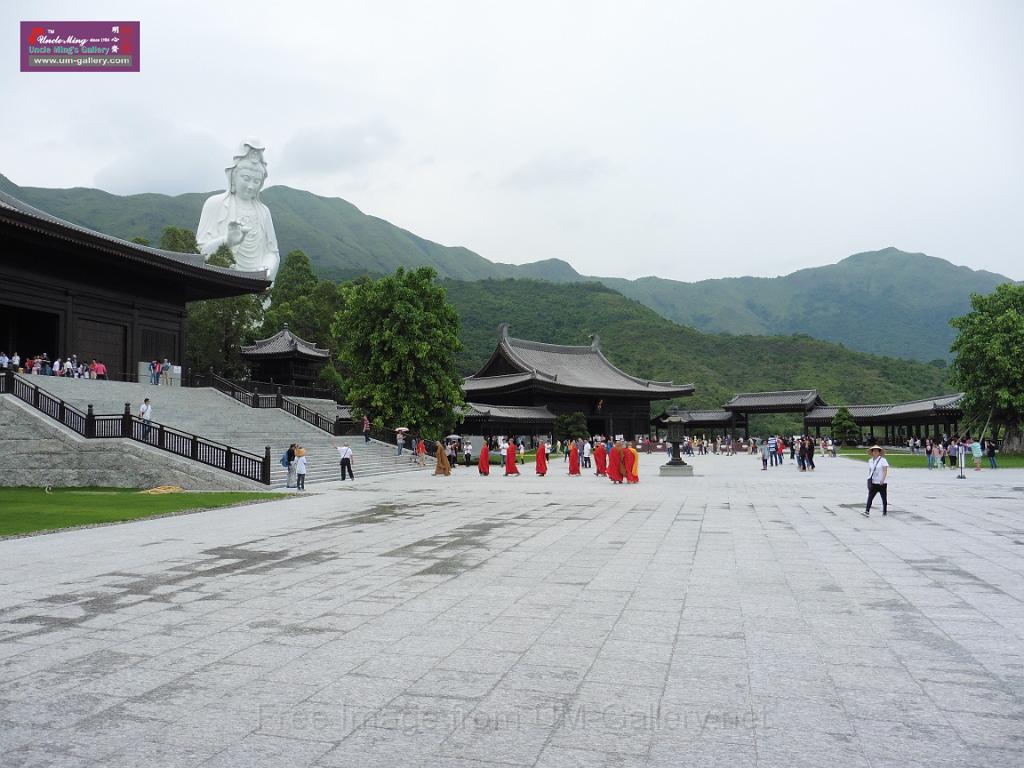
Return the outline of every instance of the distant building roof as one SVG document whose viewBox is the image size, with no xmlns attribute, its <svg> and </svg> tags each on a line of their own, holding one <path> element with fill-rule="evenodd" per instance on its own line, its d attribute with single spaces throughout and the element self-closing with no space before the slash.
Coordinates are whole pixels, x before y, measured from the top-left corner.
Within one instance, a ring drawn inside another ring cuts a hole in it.
<svg viewBox="0 0 1024 768">
<path fill-rule="evenodd" d="M 329 349 L 320 348 L 314 343 L 305 341 L 291 332 L 286 323 L 282 330 L 276 334 L 266 339 L 258 340 L 251 346 L 242 346 L 241 355 L 244 359 L 260 358 L 303 357 L 314 360 L 327 360 L 329 356 Z"/>
<path fill-rule="evenodd" d="M 696 427 L 703 427 L 726 426 L 731 424 L 734 417 L 733 413 L 724 409 L 700 410 L 672 409 L 655 418 L 652 423 L 658 424 L 681 423 Z"/>
<path fill-rule="evenodd" d="M 27 204 L 11 195 L 0 192 L 0 219 L 11 225 L 57 237 L 76 245 L 88 247 L 112 256 L 126 263 L 140 264 L 148 268 L 189 277 L 196 298 L 237 295 L 247 293 L 261 293 L 271 285 L 265 271 L 250 272 L 207 265 L 202 255 L 167 251 L 126 241 L 61 219 Z"/>
<path fill-rule="evenodd" d="M 857 405 L 845 406 L 855 422 L 864 424 L 879 423 L 890 423 L 908 420 L 933 418 L 945 415 L 957 417 L 961 416 L 960 403 L 963 397 L 963 392 L 909 401 L 885 404 Z M 813 409 L 805 415 L 807 424 L 825 425 L 831 424 L 839 406 L 821 406 Z"/>
<path fill-rule="evenodd" d="M 817 406 L 823 406 L 827 405 L 816 390 L 797 390 L 775 391 L 737 394 L 722 407 L 730 411 L 759 412 L 806 412 Z"/>
<path fill-rule="evenodd" d="M 552 422 L 556 416 L 545 406 L 511 406 L 486 404 L 467 402 L 466 407 L 462 412 L 465 418 L 487 419 L 494 421 Z"/>
<path fill-rule="evenodd" d="M 551 344 L 513 338 L 508 335 L 509 323 L 502 323 L 499 329 L 498 345 L 488 361 L 478 373 L 464 380 L 463 390 L 470 395 L 496 391 L 520 389 L 532 386 L 558 391 L 583 391 L 596 394 L 617 394 L 648 399 L 666 399 L 693 394 L 694 388 L 692 384 L 677 385 L 671 382 L 647 380 L 630 375 L 614 366 L 601 352 L 599 338 L 595 335 L 590 346 L 574 346 Z"/>
</svg>

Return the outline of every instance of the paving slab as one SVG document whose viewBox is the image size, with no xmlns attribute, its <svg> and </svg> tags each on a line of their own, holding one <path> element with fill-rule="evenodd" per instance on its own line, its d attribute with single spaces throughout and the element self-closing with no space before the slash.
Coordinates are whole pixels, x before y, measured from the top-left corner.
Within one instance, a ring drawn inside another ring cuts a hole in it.
<svg viewBox="0 0 1024 768">
<path fill-rule="evenodd" d="M 12 765 L 325 766 L 752 766 L 1023 765 L 1024 750 L 1024 470 L 982 471 L 959 481 L 951 471 L 897 470 L 892 474 L 890 515 L 861 516 L 864 463 L 824 457 L 814 473 L 801 473 L 790 463 L 763 473 L 756 457 L 695 456 L 693 478 L 659 478 L 660 456 L 642 456 L 638 485 L 618 486 L 592 476 L 481 476 L 460 467 L 448 479 L 423 473 L 318 485 L 313 493 L 248 507 L 0 541 L 0 747 Z"/>
</svg>

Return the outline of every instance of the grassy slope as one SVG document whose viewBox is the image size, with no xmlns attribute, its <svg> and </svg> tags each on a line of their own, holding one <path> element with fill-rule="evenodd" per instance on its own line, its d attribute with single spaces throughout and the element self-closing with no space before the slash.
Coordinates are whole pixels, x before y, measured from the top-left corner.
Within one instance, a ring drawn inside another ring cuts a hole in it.
<svg viewBox="0 0 1024 768">
<path fill-rule="evenodd" d="M 618 366 L 639 377 L 696 384 L 698 394 L 685 402 L 695 406 L 718 407 L 736 392 L 796 388 L 818 388 L 827 401 L 841 403 L 889 402 L 948 392 L 944 369 L 925 364 L 868 355 L 803 336 L 778 337 L 710 335 L 670 322 L 641 304 L 598 284 L 554 284 L 536 281 L 502 280 L 472 282 L 444 281 L 449 299 L 458 309 L 462 322 L 461 338 L 465 347 L 458 360 L 462 374 L 474 373 L 494 349 L 498 323 L 509 320 L 513 336 L 554 343 L 587 344 L 589 333 L 600 333 L 604 353 Z"/>
<path fill-rule="evenodd" d="M 0 536 L 6 536 L 92 524 L 126 521 L 187 510 L 211 509 L 254 500 L 282 498 L 276 494 L 253 492 L 176 493 L 156 495 L 142 494 L 132 489 L 96 488 L 72 489 L 55 489 L 49 493 L 41 488 L 0 488 Z"/>
</svg>

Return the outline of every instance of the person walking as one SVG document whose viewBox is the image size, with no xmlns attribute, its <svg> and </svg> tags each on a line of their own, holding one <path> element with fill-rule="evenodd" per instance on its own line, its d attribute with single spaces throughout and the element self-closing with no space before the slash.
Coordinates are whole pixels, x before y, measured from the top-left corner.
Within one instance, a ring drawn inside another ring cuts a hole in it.
<svg viewBox="0 0 1024 768">
<path fill-rule="evenodd" d="M 367 415 L 364 414 L 362 420 L 362 431 L 364 438 L 364 443 L 369 443 L 370 439 L 371 423 Z"/>
<path fill-rule="evenodd" d="M 143 427 L 142 434 L 143 440 L 148 440 L 151 429 L 152 411 L 152 407 L 149 398 L 145 398 L 139 412 L 139 417 L 143 423 Z"/>
<path fill-rule="evenodd" d="M 767 437 L 761 441 L 760 447 L 760 453 L 762 464 L 762 471 L 767 471 L 769 464 L 769 458 L 773 453 L 770 449 Z"/>
<path fill-rule="evenodd" d="M 443 445 L 440 441 L 437 441 L 435 451 L 436 465 L 434 475 L 439 475 L 450 476 L 451 472 L 451 467 Z"/>
<path fill-rule="evenodd" d="M 471 441 L 467 440 L 463 442 L 463 452 L 465 464 L 467 467 L 471 465 L 472 453 L 472 446 Z"/>
<path fill-rule="evenodd" d="M 771 466 L 776 466 L 777 457 L 777 438 L 773 435 L 768 437 L 766 441 L 768 452 L 768 459 Z"/>
<path fill-rule="evenodd" d="M 405 433 L 401 431 L 397 431 L 395 443 L 396 443 L 396 457 L 401 457 L 403 448 L 404 447 Z"/>
<path fill-rule="evenodd" d="M 884 448 L 876 444 L 868 448 L 869 457 L 868 493 L 864 516 L 869 518 L 872 503 L 876 495 L 881 496 L 883 517 L 887 515 L 887 476 L 889 468 L 889 464 L 884 456 L 885 452 Z"/>
<path fill-rule="evenodd" d="M 340 448 L 335 442 L 334 446 L 339 455 L 339 462 L 342 482 L 346 479 L 346 472 L 349 479 L 354 480 L 354 476 L 352 466 L 353 452 L 346 442 L 343 442 Z"/>
<path fill-rule="evenodd" d="M 427 450 L 425 439 L 420 438 L 416 445 L 417 462 L 419 466 L 425 466 L 425 458 Z"/>
<path fill-rule="evenodd" d="M 815 471 L 816 467 L 814 461 L 815 446 L 813 438 L 808 437 L 806 441 L 807 447 L 806 446 L 805 468 L 809 468 L 811 471 Z"/>
</svg>

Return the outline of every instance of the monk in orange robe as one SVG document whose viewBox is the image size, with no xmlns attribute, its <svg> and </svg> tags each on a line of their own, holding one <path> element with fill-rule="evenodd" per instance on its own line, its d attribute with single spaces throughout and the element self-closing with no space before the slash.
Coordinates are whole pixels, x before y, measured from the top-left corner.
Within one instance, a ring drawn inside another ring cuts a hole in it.
<svg viewBox="0 0 1024 768">
<path fill-rule="evenodd" d="M 536 454 L 536 474 L 542 477 L 546 475 L 547 468 L 546 445 L 542 440 L 538 446 Z"/>
<path fill-rule="evenodd" d="M 450 476 L 451 472 L 451 467 L 447 456 L 445 452 L 444 447 L 439 440 L 436 444 L 435 459 L 436 457 L 436 465 L 434 475 L 439 475 Z"/>
<path fill-rule="evenodd" d="M 627 483 L 632 484 L 637 482 L 637 477 L 635 473 L 636 463 L 636 454 L 632 449 L 631 444 L 627 444 L 622 450 L 622 454 L 624 466 L 624 475 Z"/>
<path fill-rule="evenodd" d="M 478 470 L 480 475 L 485 476 L 489 476 L 489 468 L 490 464 L 489 459 L 489 447 L 485 438 L 482 443 L 478 461 Z"/>
<path fill-rule="evenodd" d="M 607 475 L 613 483 L 622 483 L 623 478 L 622 473 L 622 456 L 618 443 L 614 443 L 610 451 L 607 471 Z"/>
<path fill-rule="evenodd" d="M 596 468 L 595 476 L 606 476 L 606 467 L 607 457 L 605 449 L 605 445 L 603 441 L 598 441 L 594 448 L 593 454 Z"/>
<path fill-rule="evenodd" d="M 577 443 L 573 441 L 570 448 L 568 461 L 569 465 L 569 476 L 580 476 L 580 468 L 579 453 Z"/>
<path fill-rule="evenodd" d="M 629 449 L 634 458 L 633 469 L 633 482 L 639 482 L 639 454 L 635 442 L 631 442 Z"/>
<path fill-rule="evenodd" d="M 505 476 L 514 475 L 520 475 L 516 464 L 516 446 L 514 442 L 510 441 L 508 442 L 505 471 Z"/>
</svg>

